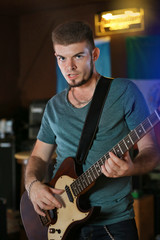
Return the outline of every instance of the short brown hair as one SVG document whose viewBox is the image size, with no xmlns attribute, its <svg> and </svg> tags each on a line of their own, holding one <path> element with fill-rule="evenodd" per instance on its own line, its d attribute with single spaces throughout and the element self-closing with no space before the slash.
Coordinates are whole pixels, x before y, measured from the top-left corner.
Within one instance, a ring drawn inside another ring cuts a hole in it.
<svg viewBox="0 0 160 240">
<path fill-rule="evenodd" d="M 88 23 L 86 23 L 82 21 L 69 21 L 59 25 L 54 29 L 52 33 L 52 37 L 53 45 L 57 44 L 66 45 L 64 46 L 71 44 L 86 41 L 91 49 L 92 51 L 95 47 L 93 33 L 91 28 Z"/>
</svg>

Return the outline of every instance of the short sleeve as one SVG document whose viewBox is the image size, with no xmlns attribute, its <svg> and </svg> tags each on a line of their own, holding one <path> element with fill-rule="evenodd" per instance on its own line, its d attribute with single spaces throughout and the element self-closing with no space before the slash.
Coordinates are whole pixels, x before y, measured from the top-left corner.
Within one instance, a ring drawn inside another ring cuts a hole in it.
<svg viewBox="0 0 160 240">
<path fill-rule="evenodd" d="M 55 135 L 52 128 L 51 127 L 49 120 L 49 104 L 47 104 L 43 115 L 41 124 L 37 137 L 37 139 L 46 143 L 53 144 L 55 144 Z"/>
<path fill-rule="evenodd" d="M 128 85 L 127 89 L 125 93 L 124 107 L 125 111 L 125 119 L 129 129 L 131 130 L 133 129 L 143 121 L 149 114 L 149 110 L 143 95 L 136 85 L 132 82 L 130 81 Z"/>
</svg>

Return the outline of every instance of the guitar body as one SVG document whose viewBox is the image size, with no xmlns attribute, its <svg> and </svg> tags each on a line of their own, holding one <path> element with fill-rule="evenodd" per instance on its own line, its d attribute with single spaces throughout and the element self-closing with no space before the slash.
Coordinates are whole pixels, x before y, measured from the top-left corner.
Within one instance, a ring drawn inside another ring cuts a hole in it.
<svg viewBox="0 0 160 240">
<path fill-rule="evenodd" d="M 21 199 L 20 210 L 23 223 L 29 240 L 74 240 L 77 238 L 73 234 L 74 230 L 80 225 L 84 223 L 89 220 L 92 216 L 97 215 L 100 209 L 99 207 L 90 208 L 89 210 L 84 211 L 80 208 L 79 201 L 82 195 L 91 188 L 98 177 L 102 174 L 101 167 L 109 157 L 109 152 L 112 152 L 120 158 L 136 143 L 157 124 L 160 120 L 160 107 L 157 109 L 132 131 L 108 152 L 103 156 L 84 173 L 77 177 L 75 166 L 74 158 L 68 158 L 64 160 L 56 174 L 49 184 L 50 187 L 61 189 L 65 190 L 63 194 L 54 196 L 62 203 L 62 208 L 50 211 L 46 211 L 46 217 L 41 217 L 35 212 L 31 202 L 28 198 L 26 191 Z"/>
<path fill-rule="evenodd" d="M 79 201 L 79 197 L 75 196 L 71 191 L 72 198 L 70 198 L 65 190 L 64 193 L 60 195 L 54 195 L 62 204 L 62 208 L 56 209 L 53 213 L 49 213 L 50 215 L 51 221 L 48 226 L 44 226 L 40 220 L 39 215 L 35 211 L 31 202 L 28 197 L 27 192 L 24 193 L 21 199 L 20 210 L 23 223 L 25 230 L 29 240 L 68 240 L 75 240 L 75 237 L 72 236 L 72 230 L 74 231 L 75 228 L 80 225 L 87 221 L 92 215 L 97 214 L 97 208 L 92 208 L 86 211 L 80 210 Z M 56 174 L 49 184 L 52 188 L 53 187 L 60 189 L 65 189 L 73 183 L 77 177 L 75 167 L 74 159 L 70 158 L 66 158 L 62 164 Z"/>
<path fill-rule="evenodd" d="M 29 240 L 47 240 L 47 235 L 48 227 L 43 225 L 40 220 L 39 216 L 35 211 L 33 206 L 30 200 L 26 191 L 25 191 L 22 196 L 20 206 L 20 211 L 23 224 L 27 236 Z"/>
</svg>

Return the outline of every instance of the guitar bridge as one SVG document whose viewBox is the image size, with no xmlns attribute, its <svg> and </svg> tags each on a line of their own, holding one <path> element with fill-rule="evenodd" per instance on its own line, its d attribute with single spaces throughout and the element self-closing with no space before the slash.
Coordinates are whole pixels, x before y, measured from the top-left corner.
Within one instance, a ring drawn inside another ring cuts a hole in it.
<svg viewBox="0 0 160 240">
<path fill-rule="evenodd" d="M 48 211 L 42 210 L 46 215 L 47 216 L 43 216 L 39 215 L 40 220 L 43 226 L 48 226 L 51 222 L 51 218 Z"/>
</svg>

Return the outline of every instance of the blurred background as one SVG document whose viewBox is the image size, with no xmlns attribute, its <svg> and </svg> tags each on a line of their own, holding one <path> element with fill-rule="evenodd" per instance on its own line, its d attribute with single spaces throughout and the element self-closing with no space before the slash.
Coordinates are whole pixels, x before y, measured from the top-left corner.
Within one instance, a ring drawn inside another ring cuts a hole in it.
<svg viewBox="0 0 160 240">
<path fill-rule="evenodd" d="M 160 104 L 160 4 L 159 0 L 134 0 L 130 1 L 124 0 L 63 0 L 59 1 L 55 0 L 0 0 L 0 7 L 0 124 L 0 240 L 11 239 L 26 239 L 19 214 L 19 205 L 21 196 L 24 190 L 23 181 L 24 172 L 27 161 L 28 155 L 32 148 L 38 131 L 45 106 L 47 100 L 57 93 L 61 91 L 66 87 L 66 83 L 58 69 L 52 45 L 51 36 L 52 29 L 59 24 L 70 19 L 87 21 L 93 29 L 96 45 L 100 48 L 101 54 L 100 58 L 97 63 L 97 69 L 103 76 L 128 78 L 132 81 L 134 81 L 143 93 L 151 112 L 155 110 Z M 144 240 L 157 239 L 160 232 L 160 190 L 159 167 L 152 172 L 143 177 L 135 178 L 133 187 L 138 219 L 137 220 L 139 231 L 140 239 Z M 160 147 L 160 127 L 158 124 L 155 128 L 158 143 Z M 144 212 L 149 214 L 143 217 Z"/>
</svg>

